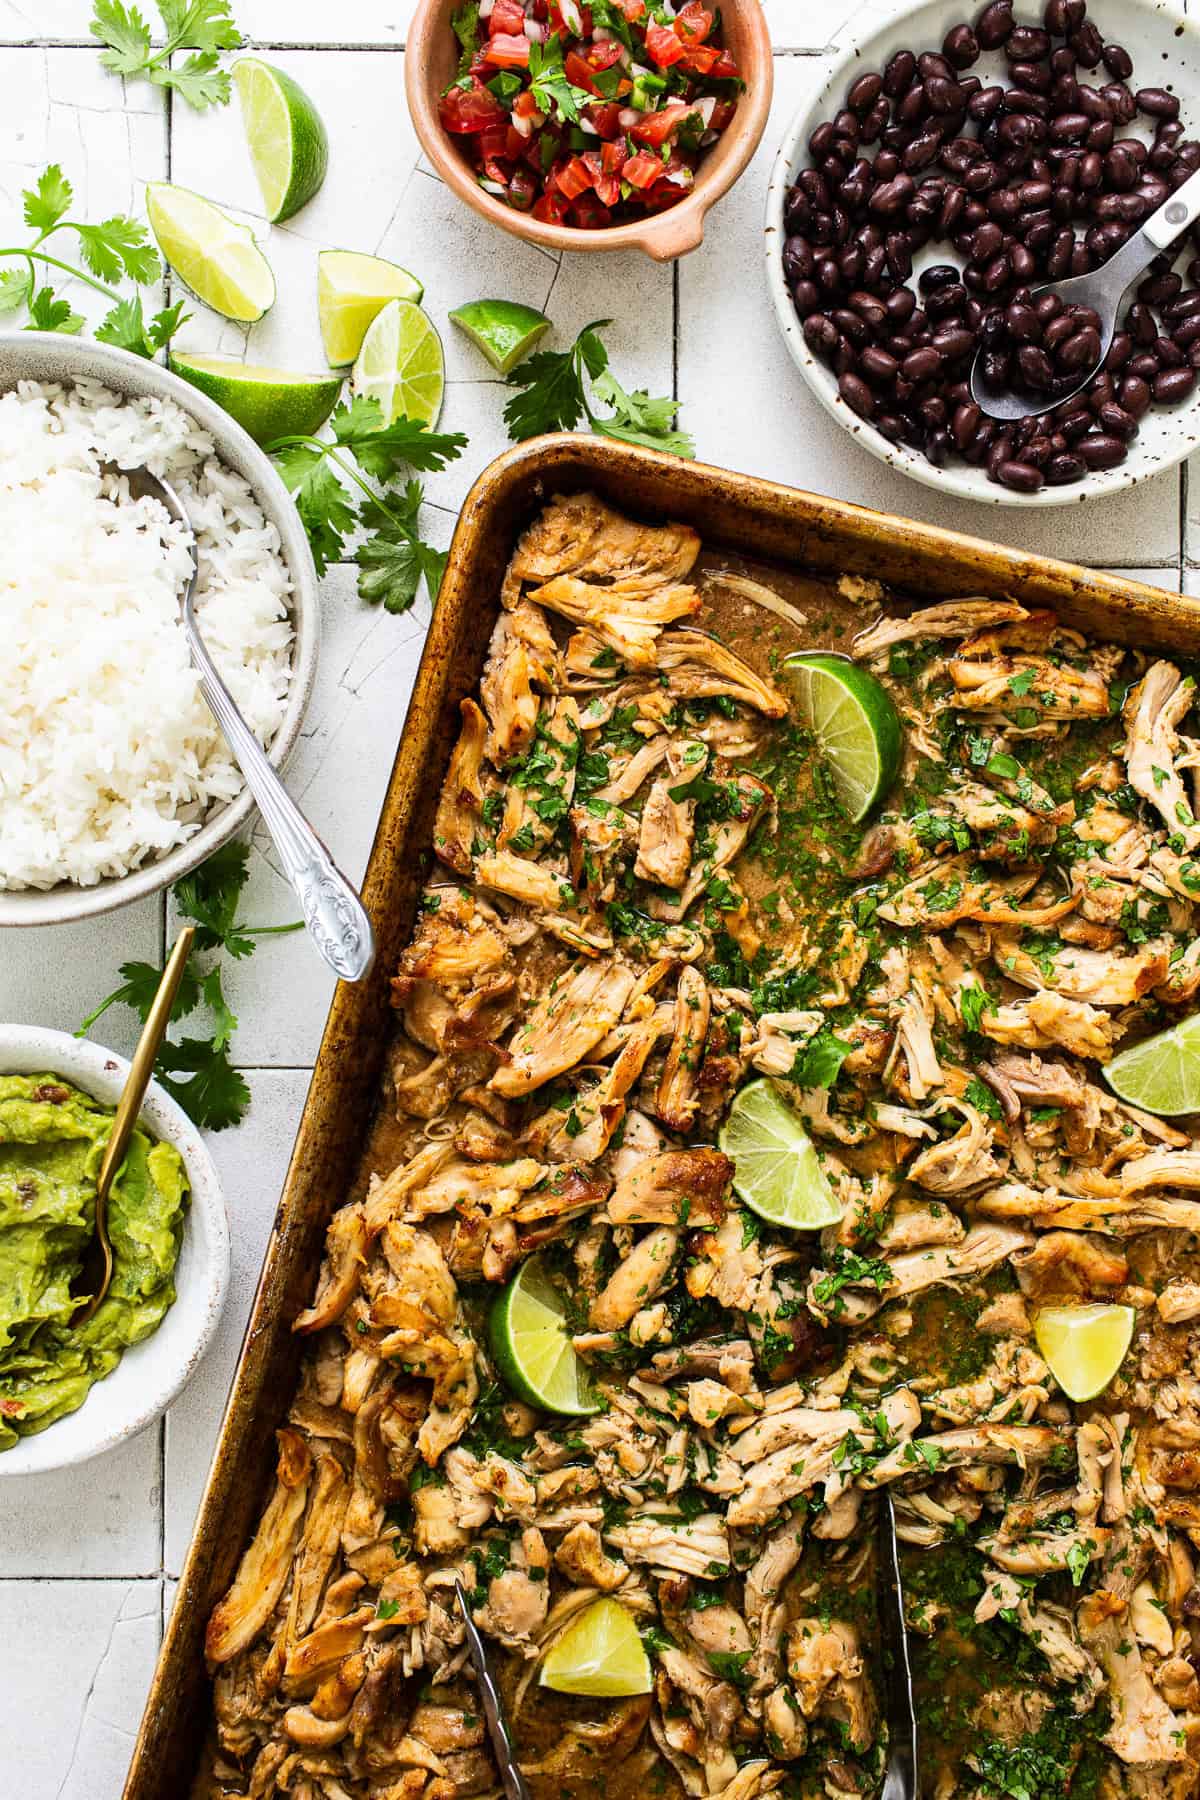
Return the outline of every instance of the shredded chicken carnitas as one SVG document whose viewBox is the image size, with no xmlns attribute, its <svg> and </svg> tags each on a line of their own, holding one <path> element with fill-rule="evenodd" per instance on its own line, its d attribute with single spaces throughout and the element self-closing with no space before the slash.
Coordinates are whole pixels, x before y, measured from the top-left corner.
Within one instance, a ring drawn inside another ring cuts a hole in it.
<svg viewBox="0 0 1200 1800">
<path fill-rule="evenodd" d="M 316 1297 L 295 1323 L 311 1344 L 260 1526 L 207 1630 L 218 1722 L 208 1794 L 301 1800 L 438 1800 L 498 1792 L 453 1597 L 459 1577 L 497 1660 L 527 1775 L 538 1797 L 872 1795 L 885 1761 L 875 1603 L 877 1490 L 894 1492 L 917 1668 L 926 1795 L 936 1800 L 1188 1800 L 1200 1791 L 1200 1137 L 1119 1102 L 1100 1074 L 1120 1044 L 1185 1015 L 1200 987 L 1200 743 L 1186 736 L 1195 689 L 1174 663 L 1087 639 L 1018 602 L 968 598 L 868 622 L 856 595 L 803 611 L 887 685 L 906 725 L 901 778 L 872 825 L 849 828 L 777 674 L 797 627 L 742 585 L 690 581 L 701 543 L 686 526 L 640 526 L 585 495 L 553 501 L 517 545 L 478 695 L 467 699 L 435 823 L 436 869 L 392 988 L 402 1027 L 390 1070 L 397 1163 L 333 1216 Z M 769 1228 L 739 1201 L 718 1129 L 739 1086 L 761 1075 L 798 1111 L 844 1213 L 819 1235 Z M 488 1347 L 488 1306 L 533 1253 L 558 1289 L 602 1408 L 586 1418 L 533 1410 L 503 1388 Z M 653 1692 L 621 1700 L 572 1700 L 537 1685 L 544 1655 L 597 1597 L 612 1596 L 634 1616 L 652 1658 Z M 1134 1340 L 1118 1374 L 1094 1402 L 1070 1404 L 1035 1345 L 1034 1320 L 1045 1303 L 1117 1302 L 1135 1310 Z"/>
</svg>

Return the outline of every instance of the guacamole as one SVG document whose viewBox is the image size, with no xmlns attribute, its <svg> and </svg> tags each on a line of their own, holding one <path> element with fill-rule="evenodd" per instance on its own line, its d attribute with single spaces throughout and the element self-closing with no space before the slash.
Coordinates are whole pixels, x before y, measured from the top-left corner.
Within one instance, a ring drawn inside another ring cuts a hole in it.
<svg viewBox="0 0 1200 1800">
<path fill-rule="evenodd" d="M 69 1322 L 83 1296 L 69 1292 L 93 1231 L 96 1178 L 114 1113 L 54 1075 L 0 1075 L 0 1452 L 82 1405 L 91 1385 L 112 1371 L 125 1348 L 152 1334 L 175 1298 L 173 1274 L 179 1252 L 187 1190 L 186 1170 L 176 1149 L 136 1131 L 109 1196 L 108 1225 L 114 1257 L 113 1285 L 97 1313 L 75 1332 Z"/>
</svg>

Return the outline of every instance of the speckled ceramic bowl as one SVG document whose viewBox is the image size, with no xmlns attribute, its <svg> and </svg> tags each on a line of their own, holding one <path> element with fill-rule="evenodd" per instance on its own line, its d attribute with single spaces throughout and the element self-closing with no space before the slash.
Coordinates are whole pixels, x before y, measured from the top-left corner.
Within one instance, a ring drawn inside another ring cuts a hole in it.
<svg viewBox="0 0 1200 1800">
<path fill-rule="evenodd" d="M 995 506 L 1045 508 L 1080 504 L 1128 488 L 1178 464 L 1200 444 L 1200 390 L 1181 406 L 1152 408 L 1143 420 L 1126 462 L 1066 487 L 1047 486 L 1035 494 L 1020 494 L 990 482 L 982 471 L 961 462 L 937 469 L 915 450 L 893 444 L 849 409 L 839 395 L 836 375 L 808 349 L 782 270 L 784 200 L 808 159 L 807 142 L 815 126 L 841 108 L 847 86 L 862 72 L 879 69 L 903 46 L 919 51 L 939 48 L 950 25 L 974 17 L 979 7 L 957 0 L 920 0 L 917 5 L 897 6 L 894 0 L 868 0 L 840 41 L 840 54 L 823 83 L 815 89 L 788 128 L 773 169 L 767 194 L 765 250 L 769 291 L 788 350 L 814 397 L 866 450 L 903 473 L 938 491 Z M 1200 130 L 1200 31 L 1166 0 L 1089 0 L 1089 12 L 1107 41 L 1125 45 L 1134 61 L 1134 85 L 1162 85 L 1181 95 L 1183 124 L 1190 136 Z M 986 82 L 997 78 L 1003 60 L 995 53 L 983 57 L 971 70 Z M 1041 23 L 1041 4 L 1015 0 L 1019 23 Z M 947 246 L 938 244 L 925 253 L 928 262 L 955 259 Z"/>
<path fill-rule="evenodd" d="M 134 1436 L 162 1414 L 195 1372 L 221 1317 L 229 1282 L 230 1236 L 218 1176 L 197 1127 L 158 1083 L 150 1084 L 140 1121 L 153 1138 L 173 1144 L 184 1161 L 192 1188 L 175 1275 L 177 1297 L 155 1333 L 125 1352 L 113 1372 L 94 1385 L 80 1408 L 0 1454 L 0 1479 L 38 1473 L 90 1460 Z M 0 1024 L 0 1074 L 54 1074 L 114 1107 L 128 1074 L 128 1061 L 99 1045 L 55 1030 Z"/>
<path fill-rule="evenodd" d="M 52 333 L 0 332 L 0 395 L 24 379 L 69 384 L 82 378 L 94 379 L 123 396 L 152 396 L 176 401 L 212 438 L 220 461 L 248 482 L 267 520 L 275 526 L 292 583 L 291 613 L 294 633 L 291 681 L 285 714 L 267 754 L 281 768 L 296 743 L 315 679 L 319 636 L 319 593 L 311 551 L 294 505 L 270 459 L 220 407 L 166 368 L 122 350 L 87 340 Z M 246 823 L 254 804 L 248 788 L 230 804 L 213 810 L 201 829 L 183 845 L 146 862 L 125 877 L 106 879 L 86 888 L 65 882 L 47 890 L 0 891 L 0 927 L 50 925 L 92 917 L 164 889 L 196 867 Z"/>
</svg>

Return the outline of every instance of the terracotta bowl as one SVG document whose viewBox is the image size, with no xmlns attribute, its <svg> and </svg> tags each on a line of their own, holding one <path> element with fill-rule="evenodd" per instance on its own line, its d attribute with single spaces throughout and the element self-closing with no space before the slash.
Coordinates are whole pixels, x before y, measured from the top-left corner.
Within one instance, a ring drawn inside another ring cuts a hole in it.
<svg viewBox="0 0 1200 1800">
<path fill-rule="evenodd" d="M 725 41 L 748 82 L 733 120 L 701 163 L 692 192 L 674 207 L 645 219 L 593 230 L 542 223 L 503 204 L 478 186 L 467 160 L 440 122 L 438 100 L 456 74 L 460 50 L 449 22 L 461 0 L 420 0 L 406 41 L 405 74 L 408 103 L 417 135 L 430 162 L 453 191 L 483 217 L 515 235 L 552 251 L 608 251 L 639 248 L 658 261 L 674 260 L 700 246 L 707 210 L 728 191 L 748 165 L 762 137 L 770 107 L 773 73 L 770 37 L 759 0 L 723 0 L 721 8 Z"/>
</svg>

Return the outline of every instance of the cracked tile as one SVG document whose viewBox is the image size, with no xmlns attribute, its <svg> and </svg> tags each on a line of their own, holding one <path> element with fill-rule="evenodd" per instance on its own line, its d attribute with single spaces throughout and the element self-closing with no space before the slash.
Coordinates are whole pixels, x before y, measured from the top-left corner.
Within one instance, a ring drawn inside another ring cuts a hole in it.
<svg viewBox="0 0 1200 1800">
<path fill-rule="evenodd" d="M 9 1748 L 6 1758 L 10 1780 L 19 1765 L 20 1788 L 8 1788 L 16 1800 L 54 1800 L 108 1800 L 121 1792 L 160 1639 L 160 1579 L 137 1581 L 9 1581 L 0 1583 L 0 1640 L 10 1647 L 0 1692 L 0 1732 Z"/>
<path fill-rule="evenodd" d="M 211 1457 L 308 1085 L 308 1071 L 256 1071 L 249 1076 L 253 1101 L 243 1125 L 207 1139 L 221 1176 L 232 1229 L 232 1265 L 229 1297 L 222 1323 L 194 1379 L 167 1413 L 164 1562 L 171 1574 L 181 1569 Z"/>
</svg>

